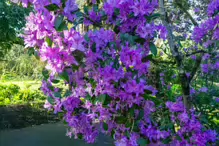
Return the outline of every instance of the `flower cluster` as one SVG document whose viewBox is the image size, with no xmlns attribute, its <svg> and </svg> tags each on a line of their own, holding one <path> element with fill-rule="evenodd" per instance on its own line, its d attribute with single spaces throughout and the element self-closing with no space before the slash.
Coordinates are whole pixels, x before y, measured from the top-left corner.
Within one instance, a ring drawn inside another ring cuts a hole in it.
<svg viewBox="0 0 219 146">
<path fill-rule="evenodd" d="M 196 43 L 201 43 L 205 42 L 207 47 L 212 45 L 214 41 L 219 40 L 219 26 L 218 28 L 219 21 L 219 17 L 218 13 L 219 7 L 219 0 L 212 0 L 208 7 L 208 14 L 210 18 L 203 23 L 199 26 L 194 29 L 193 38 L 194 39 Z M 206 39 L 208 37 L 210 37 L 210 39 L 207 39 L 209 41 L 206 41 Z"/>
<path fill-rule="evenodd" d="M 208 14 L 210 17 L 216 14 L 217 12 L 218 14 L 219 6 L 219 1 L 217 0 L 212 0 L 212 1 L 208 6 Z"/>
<path fill-rule="evenodd" d="M 157 144 L 169 139 L 174 143 L 186 144 L 190 142 L 184 137 L 188 133 L 193 133 L 191 139 L 191 145 L 199 143 L 198 138 L 211 134 L 211 138 L 205 139 L 204 144 L 215 141 L 215 133 L 211 131 L 203 132 L 202 126 L 196 118 L 192 114 L 193 121 L 189 122 L 189 117 L 185 111 L 182 101 L 175 103 L 167 101 L 166 105 L 175 118 L 173 112 L 181 119 L 181 128 L 177 134 L 181 137 L 181 141 L 174 139 L 177 135 L 169 128 L 163 129 L 159 121 L 154 120 L 154 116 L 159 108 L 152 100 L 158 91 L 148 83 L 148 76 L 146 75 L 149 71 L 150 63 L 149 59 L 152 55 L 156 55 L 157 49 L 154 44 L 155 36 L 165 39 L 167 34 L 165 27 L 156 23 L 149 16 L 153 15 L 158 5 L 158 0 L 109 0 L 102 5 L 98 2 L 93 0 L 91 6 L 85 8 L 81 11 L 74 0 L 20 0 L 25 7 L 31 4 L 35 8 L 36 12 L 30 14 L 23 37 L 27 47 L 34 47 L 39 53 L 42 60 L 47 62 L 47 68 L 49 72 L 45 73 L 42 88 L 43 92 L 48 96 L 48 100 L 44 106 L 50 109 L 53 108 L 55 113 L 64 112 L 64 120 L 68 123 L 69 129 L 67 133 L 68 136 L 83 139 L 89 143 L 94 143 L 99 132 L 111 135 L 114 139 L 117 146 L 137 146 L 143 141 L 145 146 L 148 141 Z M 81 27 L 80 24 L 93 29 L 85 33 L 75 31 L 77 27 Z M 63 88 L 56 86 L 58 82 L 64 82 Z M 208 29 L 213 29 L 210 25 Z M 100 129 L 98 125 L 102 125 Z"/>
<path fill-rule="evenodd" d="M 191 112 L 189 115 L 188 113 L 184 111 L 184 108 L 182 103 L 180 100 L 174 103 L 172 102 L 167 102 L 166 105 L 169 110 L 172 114 L 171 122 L 175 123 L 175 132 L 170 134 L 172 134 L 172 137 L 174 137 L 177 139 L 173 139 L 172 145 L 192 145 L 205 146 L 208 142 L 213 143 L 217 140 L 217 135 L 216 131 L 212 130 L 207 130 L 203 132 L 203 130 L 201 130 L 205 127 L 200 123 L 198 115 L 197 117 L 194 110 L 191 110 Z"/>
</svg>

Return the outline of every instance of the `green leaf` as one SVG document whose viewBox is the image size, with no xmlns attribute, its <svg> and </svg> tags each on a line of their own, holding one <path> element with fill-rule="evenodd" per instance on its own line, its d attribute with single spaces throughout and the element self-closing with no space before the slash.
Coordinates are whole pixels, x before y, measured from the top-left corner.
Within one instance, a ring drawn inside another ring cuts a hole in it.
<svg viewBox="0 0 219 146">
<path fill-rule="evenodd" d="M 64 30 L 68 30 L 67 24 L 66 24 L 64 20 L 62 24 L 61 22 L 61 25 L 56 29 L 58 32 L 62 32 Z"/>
<path fill-rule="evenodd" d="M 70 90 L 67 90 L 64 94 L 63 96 L 66 97 L 70 96 L 72 93 Z"/>
<path fill-rule="evenodd" d="M 60 92 L 55 92 L 54 95 L 56 98 L 61 98 L 62 97 Z"/>
<path fill-rule="evenodd" d="M 82 140 L 83 139 L 83 135 L 81 133 L 77 135 L 78 137 L 78 139 Z"/>
<path fill-rule="evenodd" d="M 115 119 L 116 123 L 121 124 L 125 124 L 127 120 L 126 117 L 122 116 L 117 117 Z"/>
<path fill-rule="evenodd" d="M 65 71 L 59 75 L 61 79 L 65 80 L 65 81 L 69 82 L 69 77 L 67 72 Z"/>
<path fill-rule="evenodd" d="M 145 138 L 140 138 L 139 140 L 138 138 L 137 144 L 138 142 L 139 146 L 147 146 L 145 145 L 149 144 L 148 140 L 144 139 Z"/>
<path fill-rule="evenodd" d="M 162 143 L 164 144 L 168 144 L 172 141 L 171 138 L 167 138 L 163 140 Z"/>
<path fill-rule="evenodd" d="M 49 77 L 49 71 L 45 69 L 42 71 L 42 74 L 45 80 L 47 80 Z"/>
<path fill-rule="evenodd" d="M 59 9 L 59 6 L 55 4 L 52 4 L 45 6 L 46 9 L 50 11 L 55 11 Z"/>
<path fill-rule="evenodd" d="M 98 102 L 104 103 L 106 98 L 106 94 L 104 94 L 100 95 L 98 98 L 97 96 L 97 101 L 100 101 Z"/>
<path fill-rule="evenodd" d="M 47 99 L 47 100 L 50 104 L 54 104 L 54 99 L 53 98 L 49 96 Z"/>
<path fill-rule="evenodd" d="M 141 38 L 139 37 L 135 39 L 135 42 L 143 45 L 146 41 L 144 38 Z"/>
<path fill-rule="evenodd" d="M 90 41 L 90 37 L 89 39 L 88 34 L 85 34 L 84 38 L 88 43 Z"/>
<path fill-rule="evenodd" d="M 120 15 L 120 9 L 119 8 L 115 8 L 114 10 L 114 14 L 117 16 Z"/>
<path fill-rule="evenodd" d="M 125 124 L 125 127 L 128 128 L 132 127 L 132 123 L 131 120 L 127 120 Z"/>
<path fill-rule="evenodd" d="M 98 5 L 93 5 L 93 10 L 94 12 L 98 12 Z"/>
<path fill-rule="evenodd" d="M 103 125 L 104 130 L 107 131 L 108 129 L 108 124 L 104 122 Z"/>
<path fill-rule="evenodd" d="M 162 16 L 160 15 L 162 14 L 156 13 L 154 14 L 149 16 L 145 16 L 145 18 L 146 18 L 148 23 Z"/>
<path fill-rule="evenodd" d="M 59 80 L 52 80 L 52 83 L 56 84 L 60 82 Z"/>
<path fill-rule="evenodd" d="M 156 56 L 157 54 L 157 48 L 154 43 L 150 43 L 150 49 L 153 55 Z"/>
<path fill-rule="evenodd" d="M 33 48 L 29 48 L 28 51 L 28 53 L 30 56 L 34 54 L 35 53 L 35 49 Z"/>
<path fill-rule="evenodd" d="M 120 38 L 124 43 L 129 42 L 129 44 L 135 44 L 135 40 L 138 38 L 135 36 L 130 35 L 127 33 L 122 33 L 121 35 L 120 33 Z"/>
<path fill-rule="evenodd" d="M 113 130 L 112 129 L 111 136 L 114 140 L 115 138 L 115 131 Z"/>
<path fill-rule="evenodd" d="M 96 52 L 96 43 L 93 43 L 91 47 L 92 51 L 95 52 Z"/>
<path fill-rule="evenodd" d="M 62 23 L 64 18 L 63 16 L 57 16 L 55 20 L 55 28 L 58 29 Z"/>
<path fill-rule="evenodd" d="M 76 11 L 75 14 L 77 17 L 83 17 L 84 16 L 83 12 L 79 11 Z"/>
<path fill-rule="evenodd" d="M 66 22 L 64 20 L 64 16 L 57 16 L 55 20 L 55 29 L 60 32 L 64 30 L 68 30 L 68 28 Z"/>
<path fill-rule="evenodd" d="M 137 119 L 140 120 L 144 117 L 144 110 L 140 110 L 139 114 Z"/>
<path fill-rule="evenodd" d="M 142 58 L 142 62 L 146 62 L 152 60 L 153 56 L 152 54 L 151 54 L 147 56 Z"/>
<path fill-rule="evenodd" d="M 134 117 L 135 113 L 135 107 L 134 106 L 128 110 L 128 112 L 130 116 L 130 117 Z"/>
<path fill-rule="evenodd" d="M 84 6 L 84 13 L 88 15 L 89 13 L 89 7 L 88 6 Z"/>
<path fill-rule="evenodd" d="M 46 37 L 46 41 L 49 47 L 51 47 L 53 43 L 51 39 L 48 37 Z"/>
</svg>

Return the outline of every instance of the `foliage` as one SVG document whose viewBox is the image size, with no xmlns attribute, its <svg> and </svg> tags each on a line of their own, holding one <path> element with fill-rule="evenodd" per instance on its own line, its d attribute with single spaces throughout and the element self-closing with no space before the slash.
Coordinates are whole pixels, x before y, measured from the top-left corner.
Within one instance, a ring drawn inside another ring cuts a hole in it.
<svg viewBox="0 0 219 146">
<path fill-rule="evenodd" d="M 27 88 L 28 89 L 19 89 L 21 88 L 17 85 L 13 84 L 9 85 L 0 85 L 0 106 L 13 105 L 28 103 L 40 102 L 42 103 L 44 102 L 46 98 L 41 91 L 35 90 L 31 90 Z"/>
<path fill-rule="evenodd" d="M 208 10 L 209 18 L 199 26 L 196 21 L 187 10 L 191 6 L 186 0 L 170 2 L 172 6 L 176 6 L 179 11 L 187 16 L 181 21 L 177 22 L 171 18 L 170 12 L 165 10 L 165 0 L 159 0 L 159 11 L 158 8 L 158 1 L 154 0 L 113 0 L 105 1 L 95 0 L 78 7 L 74 0 L 60 1 L 42 1 L 22 0 L 21 3 L 26 7 L 31 3 L 37 12 L 29 14 L 24 34 L 24 40 L 27 47 L 34 47 L 39 56 L 47 63 L 47 70 L 43 71 L 44 78 L 42 86 L 42 90 L 48 97 L 45 107 L 54 109 L 55 113 L 65 112 L 64 120 L 69 124 L 68 136 L 83 139 L 89 143 L 93 143 L 98 135 L 99 129 L 97 123 L 101 125 L 101 132 L 112 136 L 115 140 L 115 145 L 134 146 L 150 144 L 159 145 L 163 144 L 178 145 L 208 145 L 215 144 L 218 139 L 217 123 L 212 118 L 212 114 L 218 110 L 218 98 L 213 98 L 211 93 L 206 100 L 207 87 L 200 87 L 196 88 L 193 84 L 193 79 L 202 77 L 209 72 L 215 73 L 218 69 L 218 59 L 217 55 L 218 45 L 218 14 L 219 0 L 213 0 L 209 5 Z M 181 22 L 185 22 L 189 19 L 195 27 L 193 36 L 190 32 L 191 26 L 184 31 L 177 31 Z M 55 85 L 63 81 L 69 87 L 66 89 Z M 81 26 L 85 26 L 88 31 L 83 33 L 76 31 Z M 192 38 L 192 43 L 187 45 L 192 48 L 183 48 L 182 43 L 190 43 Z M 162 39 L 163 43 L 159 47 L 157 42 Z M 203 110 L 207 100 L 207 110 Z M 184 35 L 192 35 L 189 37 Z"/>
<path fill-rule="evenodd" d="M 41 79 L 42 77 L 42 75 L 41 74 L 44 67 L 45 66 L 43 62 L 42 62 L 33 55 L 28 53 L 24 48 L 23 46 L 18 45 L 14 45 L 7 55 L 4 56 L 5 61 L 1 62 L 0 63 L 0 71 L 1 81 L 13 80 L 30 79 Z"/>
<path fill-rule="evenodd" d="M 3 56 L 4 57 L 6 53 L 10 50 L 14 43 L 15 44 L 19 44 L 23 45 L 23 40 L 21 39 L 17 36 L 21 31 L 22 27 L 24 27 L 25 23 L 25 18 L 29 13 L 31 9 L 25 9 L 17 5 L 12 4 L 7 0 L 1 0 L 0 3 L 0 35 L 1 33 L 0 42 L 0 57 L 1 61 Z"/>
<path fill-rule="evenodd" d="M 43 103 L 39 103 L 39 102 L 32 105 L 30 104 L 24 104 L 4 106 L 0 106 L 0 130 L 14 129 L 18 129 L 30 126 L 43 124 L 48 123 L 52 123 L 57 122 L 59 121 L 59 117 L 50 112 L 47 111 L 43 109 Z"/>
</svg>

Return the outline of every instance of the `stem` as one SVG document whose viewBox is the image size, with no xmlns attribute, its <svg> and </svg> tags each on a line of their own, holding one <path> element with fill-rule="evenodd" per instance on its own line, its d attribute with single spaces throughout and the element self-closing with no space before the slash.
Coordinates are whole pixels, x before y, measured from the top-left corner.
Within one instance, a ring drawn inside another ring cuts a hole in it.
<svg viewBox="0 0 219 146">
<path fill-rule="evenodd" d="M 179 8 L 186 14 L 195 26 L 198 26 L 198 23 L 196 21 L 191 15 L 182 5 L 178 0 L 176 3 Z"/>
</svg>

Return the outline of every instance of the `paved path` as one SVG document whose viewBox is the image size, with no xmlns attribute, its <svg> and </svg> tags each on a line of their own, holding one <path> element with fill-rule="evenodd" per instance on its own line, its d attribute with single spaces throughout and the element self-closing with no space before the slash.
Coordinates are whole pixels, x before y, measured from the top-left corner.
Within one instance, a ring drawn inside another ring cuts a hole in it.
<svg viewBox="0 0 219 146">
<path fill-rule="evenodd" d="M 93 144 L 87 144 L 80 140 L 71 139 L 65 136 L 66 132 L 66 127 L 61 124 L 57 123 L 59 124 L 51 124 L 43 125 L 32 127 L 22 129 L 6 131 L 0 131 L 0 146 L 113 146 L 111 139 L 102 135 L 98 138 L 97 143 Z"/>
</svg>

